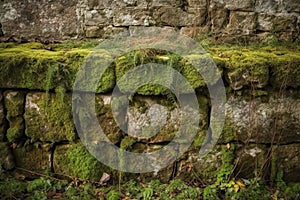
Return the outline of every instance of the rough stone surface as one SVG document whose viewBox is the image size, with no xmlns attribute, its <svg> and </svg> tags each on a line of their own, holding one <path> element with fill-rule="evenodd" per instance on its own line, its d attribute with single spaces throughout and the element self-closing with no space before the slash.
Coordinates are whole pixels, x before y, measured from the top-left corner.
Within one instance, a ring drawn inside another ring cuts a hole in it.
<svg viewBox="0 0 300 200">
<path fill-rule="evenodd" d="M 21 146 L 14 149 L 13 150 L 13 154 L 15 159 L 16 167 L 18 167 L 26 169 L 34 172 L 38 172 L 43 173 L 47 170 L 51 169 L 51 155 L 50 146 L 48 145 L 40 146 L 29 145 L 25 146 Z"/>
<path fill-rule="evenodd" d="M 235 12 L 231 12 L 229 19 L 229 23 L 226 28 L 227 28 L 228 31 L 233 33 L 236 34 L 243 34 L 248 35 L 254 32 L 256 28 L 257 14 L 253 12 L 247 12 L 233 11 Z"/>
<path fill-rule="evenodd" d="M 293 144 L 291 145 L 287 145 L 279 146 L 275 147 L 274 154 L 275 155 L 273 159 L 275 163 L 279 163 L 276 166 L 276 171 L 277 173 L 281 171 L 283 172 L 283 177 L 284 181 L 289 182 L 299 182 L 300 180 L 299 174 L 300 168 L 299 164 L 300 160 L 300 145 L 298 144 Z"/>
<path fill-rule="evenodd" d="M 291 97 L 285 97 L 271 96 L 267 102 L 262 103 L 260 99 L 258 98 L 251 101 L 241 98 L 229 98 L 227 104 L 227 116 L 233 120 L 233 129 L 235 130 L 236 138 L 245 142 L 250 141 L 261 143 L 288 143 L 300 141 L 299 112 L 300 104 L 299 100 L 294 99 Z"/>
<path fill-rule="evenodd" d="M 0 142 L 0 165 L 1 169 L 8 170 L 10 170 L 14 168 L 15 166 L 14 158 L 9 147 L 8 143 Z"/>
<path fill-rule="evenodd" d="M 199 157 L 199 150 L 197 151 L 191 151 L 186 154 L 188 155 L 178 163 L 178 172 L 177 176 L 183 179 L 195 179 L 199 178 L 207 183 L 214 183 L 216 180 L 218 171 L 219 171 L 222 165 L 222 163 L 221 158 L 222 154 L 220 146 L 215 146 L 213 150 L 203 157 Z"/>
<path fill-rule="evenodd" d="M 236 156 L 235 161 L 236 167 L 234 171 L 235 176 L 238 177 L 249 179 L 257 176 L 257 175 L 261 176 L 266 177 L 269 175 L 268 168 L 268 150 L 267 146 L 261 145 L 255 145 L 251 144 L 246 146 L 238 145 L 238 146 L 236 150 Z"/>
<path fill-rule="evenodd" d="M 281 16 L 277 29 L 278 33 L 290 34 L 294 31 L 293 36 L 288 37 L 279 36 L 287 40 L 298 39 L 299 25 L 283 23 L 288 22 L 294 17 L 299 18 L 300 9 L 299 2 L 292 0 L 281 1 L 277 0 L 231 0 L 227 1 L 221 0 L 189 0 L 185 1 L 171 0 L 160 1 L 156 0 L 151 1 L 145 0 L 104 1 L 94 0 L 74 0 L 66 2 L 61 0 L 53 2 L 32 0 L 21 1 L 15 0 L 11 1 L 5 0 L 0 3 L 0 36 L 7 38 L 12 36 L 20 38 L 25 38 L 29 39 L 40 38 L 48 40 L 57 40 L 86 37 L 91 38 L 102 38 L 107 36 L 102 31 L 108 27 L 119 27 L 128 29 L 128 26 L 158 26 L 188 27 L 193 26 L 197 27 L 204 26 L 209 27 L 207 33 L 212 30 L 213 33 L 228 32 L 225 28 L 230 21 L 230 30 L 229 35 L 233 36 L 241 34 L 255 34 L 255 24 L 269 24 L 273 22 L 272 16 Z M 260 15 L 270 15 L 270 17 L 257 20 L 253 15 L 254 12 Z M 269 25 L 268 28 L 258 27 L 260 31 L 269 32 Z M 292 26 L 293 30 L 289 29 L 284 29 L 284 26 Z M 245 31 L 241 33 L 240 28 L 245 28 Z M 243 14 L 236 12 L 244 12 Z"/>
</svg>

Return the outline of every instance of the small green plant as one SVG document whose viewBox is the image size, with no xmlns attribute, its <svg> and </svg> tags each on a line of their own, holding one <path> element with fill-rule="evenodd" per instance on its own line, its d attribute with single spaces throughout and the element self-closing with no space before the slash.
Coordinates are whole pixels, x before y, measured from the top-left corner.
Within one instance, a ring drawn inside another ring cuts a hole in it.
<svg viewBox="0 0 300 200">
<path fill-rule="evenodd" d="M 121 196 L 119 192 L 114 190 L 112 190 L 106 195 L 106 199 L 109 200 L 117 200 L 121 199 Z"/>
</svg>

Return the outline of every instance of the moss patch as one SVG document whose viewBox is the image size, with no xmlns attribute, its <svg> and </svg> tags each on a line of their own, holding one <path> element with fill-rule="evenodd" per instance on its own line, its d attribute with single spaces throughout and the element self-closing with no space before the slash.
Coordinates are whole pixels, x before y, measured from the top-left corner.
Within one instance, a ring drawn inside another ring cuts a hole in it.
<svg viewBox="0 0 300 200">
<path fill-rule="evenodd" d="M 99 181 L 101 177 L 104 172 L 109 173 L 110 169 L 102 164 L 87 151 L 85 147 L 82 144 L 78 143 L 76 144 L 66 145 L 57 147 L 55 151 L 54 157 L 54 161 L 55 171 L 58 173 L 66 174 L 72 176 L 78 177 L 84 179 L 88 179 L 92 180 Z"/>
<path fill-rule="evenodd" d="M 0 81 L 0 86 L 3 88 L 20 88 L 31 89 L 48 90 L 53 89 L 62 84 L 67 90 L 71 90 L 78 70 L 87 56 L 91 51 L 92 45 L 74 44 L 66 45 L 43 45 L 39 43 L 16 44 L 8 43 L 2 43 L 0 46 L 0 70 L 1 74 Z M 102 79 L 97 92 L 102 92 L 107 91 L 109 87 L 114 84 L 114 75 L 112 70 L 109 70 Z"/>
<path fill-rule="evenodd" d="M 26 130 L 25 134 L 33 141 L 39 140 L 44 141 L 57 142 L 65 140 L 73 141 L 75 138 L 75 130 L 72 117 L 71 110 L 71 94 L 66 94 L 64 90 L 57 89 L 56 94 L 38 93 L 29 93 L 26 98 L 26 105 L 25 116 Z"/>
<path fill-rule="evenodd" d="M 236 90 L 240 89 L 246 86 L 254 86 L 258 88 L 264 88 L 270 81 L 275 87 L 280 87 L 285 79 L 286 86 L 298 87 L 300 83 L 295 77 L 299 77 L 299 72 L 298 68 L 300 60 L 300 53 L 298 48 L 290 48 L 283 46 L 271 47 L 273 46 L 250 46 L 246 47 L 236 46 L 213 46 L 208 48 L 213 58 L 220 67 L 224 67 L 227 75 L 227 78 L 232 88 Z"/>
</svg>

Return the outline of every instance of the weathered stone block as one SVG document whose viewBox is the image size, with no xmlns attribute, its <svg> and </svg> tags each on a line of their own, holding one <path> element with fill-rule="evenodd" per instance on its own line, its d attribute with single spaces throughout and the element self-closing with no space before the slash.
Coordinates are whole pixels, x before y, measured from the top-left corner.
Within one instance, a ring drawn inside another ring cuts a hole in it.
<svg viewBox="0 0 300 200">
<path fill-rule="evenodd" d="M 290 145 L 275 146 L 274 151 L 273 162 L 276 163 L 275 169 L 277 173 L 283 172 L 283 180 L 287 182 L 299 182 L 300 180 L 299 173 L 300 175 L 300 164 L 299 166 L 300 160 L 300 145 L 298 144 L 288 144 Z"/>
<path fill-rule="evenodd" d="M 276 32 L 283 32 L 292 31 L 296 30 L 296 27 L 297 17 L 292 15 L 286 14 L 278 14 L 280 15 L 275 15 L 273 22 L 273 31 Z"/>
<path fill-rule="evenodd" d="M 13 157 L 10 149 L 8 143 L 0 142 L 0 168 L 1 168 L 5 170 L 10 170 L 14 168 L 15 166 L 14 158 Z"/>
<path fill-rule="evenodd" d="M 226 28 L 230 33 L 238 35 L 240 34 L 244 34 L 248 35 L 252 33 L 256 30 L 257 22 L 257 14 L 253 12 L 248 12 L 232 11 L 229 18 L 229 23 Z"/>
<path fill-rule="evenodd" d="M 229 19 L 227 18 L 229 17 L 228 10 L 226 9 L 224 4 L 214 3 L 212 5 L 211 3 L 209 10 L 209 14 L 211 19 L 212 31 L 214 32 L 218 32 L 222 30 L 226 25 L 227 24 Z"/>
<path fill-rule="evenodd" d="M 28 93 L 26 97 L 25 116 L 24 114 L 26 129 L 25 134 L 33 141 L 41 140 L 42 141 L 57 142 L 65 140 L 73 141 L 75 138 L 75 129 L 73 123 L 71 107 L 71 95 L 67 94 L 62 91 L 62 93 L 51 94 L 41 93 L 40 92 L 34 93 Z"/>
<path fill-rule="evenodd" d="M 209 153 L 203 157 L 199 157 L 199 150 L 192 151 L 188 152 L 186 157 L 183 158 L 185 159 L 180 160 L 178 164 L 177 165 L 178 170 L 177 173 L 178 178 L 180 178 L 184 180 L 199 179 L 199 178 L 203 181 L 208 184 L 210 183 L 210 184 L 214 183 L 217 179 L 217 175 L 222 166 L 222 158 L 221 160 L 222 155 L 221 146 L 215 146 L 211 152 L 207 152 Z"/>
<path fill-rule="evenodd" d="M 263 13 L 264 14 L 259 14 L 258 17 L 258 25 L 257 29 L 259 30 L 266 31 L 271 31 L 275 28 L 274 27 L 273 25 L 274 15 L 267 14 Z"/>
<path fill-rule="evenodd" d="M 85 34 L 87 38 L 95 38 L 99 37 L 98 38 L 102 36 L 104 33 L 103 28 L 96 26 L 88 26 L 87 25 Z"/>
<path fill-rule="evenodd" d="M 7 129 L 7 134 L 6 136 L 9 142 L 15 142 L 23 138 L 24 134 L 25 127 L 24 126 L 24 121 L 22 117 L 15 117 L 17 118 L 12 118 L 14 119 L 10 121 L 8 131 Z"/>
<path fill-rule="evenodd" d="M 111 175 L 112 170 L 101 163 L 88 152 L 84 146 L 80 143 L 76 144 L 73 144 L 57 146 L 55 149 L 53 160 L 54 169 L 55 173 L 61 174 L 78 177 L 84 179 L 88 179 L 96 181 L 99 181 L 103 173 L 107 173 Z M 102 153 L 107 153 L 106 151 Z"/>
<path fill-rule="evenodd" d="M 227 8 L 229 10 L 247 11 L 254 11 L 255 4 L 255 0 L 230 0 L 225 2 L 226 6 L 224 7 Z"/>
<path fill-rule="evenodd" d="M 1 70 L 2 75 L 0 78 L 0 84 L 1 88 L 11 88 L 15 89 L 20 88 L 27 89 L 50 90 L 55 88 L 60 85 L 64 85 L 70 91 L 73 87 L 73 83 L 75 79 L 78 69 L 86 56 L 91 51 L 86 49 L 79 49 L 67 52 L 63 51 L 49 51 L 44 49 L 44 45 L 40 43 L 28 43 L 24 44 L 10 44 L 10 48 L 1 47 L 0 62 L 2 67 Z"/>
<path fill-rule="evenodd" d="M 180 8 L 174 8 L 167 6 L 169 7 L 160 7 L 162 8 L 156 10 L 153 15 L 155 21 L 160 24 L 162 25 L 173 26 L 190 26 L 195 24 L 199 24 L 204 21 L 203 13 L 205 13 L 205 10 L 198 10 L 202 12 L 200 12 L 195 14 L 191 13 L 188 13 Z"/>
<path fill-rule="evenodd" d="M 278 1 L 274 0 L 257 0 L 255 5 L 255 9 L 257 12 L 264 13 L 276 13 L 279 9 L 279 5 Z"/>
<path fill-rule="evenodd" d="M 1 2 L 1 22 L 3 26 L 4 35 L 6 35 L 9 37 L 13 35 L 15 36 L 22 37 L 25 35 L 28 37 L 37 38 L 35 37 L 50 38 L 59 38 L 65 37 L 69 38 L 76 35 L 82 33 L 82 30 L 79 28 L 82 21 L 79 14 L 77 8 L 77 1 L 65 1 L 45 2 L 41 3 L 40 1 L 33 0 L 35 1 L 30 1 L 22 2 L 18 1 L 10 2 Z"/>
<path fill-rule="evenodd" d="M 86 11 L 85 16 L 85 25 L 88 26 L 101 26 L 108 25 L 112 23 L 112 19 L 111 12 L 110 10 L 92 10 L 90 11 Z"/>
<path fill-rule="evenodd" d="M 113 25 L 116 26 L 137 26 L 144 25 L 144 20 L 150 16 L 150 12 L 145 9 L 138 8 L 134 8 L 128 7 L 130 8 L 124 8 L 119 10 L 114 13 L 113 20 Z"/>
<path fill-rule="evenodd" d="M 282 2 L 284 3 L 282 4 L 284 4 L 287 11 L 290 12 L 295 12 L 300 13 L 300 2 L 296 0 L 286 0 Z"/>
<path fill-rule="evenodd" d="M 288 143 L 300 141 L 300 128 L 299 124 L 300 120 L 299 116 L 300 101 L 289 96 L 283 97 L 277 96 L 273 93 L 267 102 L 263 102 L 259 97 L 250 101 L 243 98 L 232 97 L 228 99 L 226 115 L 232 119 L 232 128 L 237 140 L 240 140 L 245 142 L 272 143 Z"/>
<path fill-rule="evenodd" d="M 7 110 L 7 119 L 10 120 L 10 119 L 15 117 L 22 116 L 24 112 L 24 109 L 25 95 L 23 92 L 13 91 L 6 91 L 4 94 L 4 100 L 5 106 Z"/>
<path fill-rule="evenodd" d="M 51 169 L 51 152 L 49 148 L 50 146 L 45 145 L 41 147 L 38 147 L 34 145 L 26 145 L 28 146 L 18 147 L 14 149 L 13 150 L 13 154 L 15 159 L 16 167 L 18 167 L 26 169 L 35 172 L 40 172 L 44 173 L 45 171 L 46 170 Z"/>
<path fill-rule="evenodd" d="M 207 6 L 207 1 L 205 0 L 187 0 L 188 6 L 194 8 L 205 8 L 206 10 Z"/>
<path fill-rule="evenodd" d="M 270 174 L 268 166 L 269 158 L 268 152 L 269 150 L 266 146 L 262 145 L 255 145 L 251 144 L 246 146 L 238 145 L 236 148 L 236 156 L 235 160 L 236 168 L 234 169 L 234 173 L 235 177 L 247 179 L 253 178 L 259 176 L 266 177 Z"/>
</svg>

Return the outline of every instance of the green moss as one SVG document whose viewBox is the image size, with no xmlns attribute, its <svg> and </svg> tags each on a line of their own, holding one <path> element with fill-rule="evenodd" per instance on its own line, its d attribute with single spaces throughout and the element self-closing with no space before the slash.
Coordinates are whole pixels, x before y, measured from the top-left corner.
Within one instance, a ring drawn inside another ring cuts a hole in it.
<svg viewBox="0 0 300 200">
<path fill-rule="evenodd" d="M 300 60 L 300 54 L 299 49 L 291 48 L 284 46 L 278 46 L 274 47 L 270 46 L 250 46 L 246 47 L 236 46 L 215 46 L 209 47 L 209 51 L 216 62 L 221 67 L 225 68 L 230 83 L 233 88 L 239 88 L 252 85 L 259 87 L 267 86 L 269 77 L 271 78 L 270 82 L 276 87 L 280 87 L 285 80 L 287 80 L 286 85 L 288 86 L 295 87 L 299 86 L 299 80 L 294 78 L 299 77 L 299 72 L 298 68 Z"/>
<path fill-rule="evenodd" d="M 217 180 L 216 184 L 226 183 L 229 181 L 230 177 L 230 176 L 233 172 L 234 166 L 234 148 L 235 150 L 234 144 L 231 144 L 229 149 L 227 146 L 222 146 L 222 154 L 221 158 L 222 160 L 222 164 L 221 168 L 218 173 L 217 176 Z"/>
<path fill-rule="evenodd" d="M 72 144 L 70 148 L 67 150 L 66 157 L 66 162 L 67 166 L 70 170 L 74 176 L 84 179 L 88 179 L 95 180 L 99 181 L 104 171 L 104 169 L 100 162 L 96 159 L 80 144 Z"/>
<path fill-rule="evenodd" d="M 23 115 L 24 109 L 24 102 L 25 98 L 24 97 L 24 93 L 20 92 L 12 91 L 6 91 L 4 94 L 4 100 L 5 106 L 7 110 L 7 114 L 6 117 L 9 122 L 11 119 L 12 118 Z"/>
<path fill-rule="evenodd" d="M 127 136 L 121 141 L 120 148 L 124 150 L 128 150 L 131 146 L 137 142 L 138 141 L 134 138 L 129 136 Z"/>
<path fill-rule="evenodd" d="M 7 138 L 9 142 L 15 142 L 19 140 L 23 137 L 23 133 L 22 130 L 21 130 L 16 127 L 12 128 L 9 128 L 7 131 Z"/>
<path fill-rule="evenodd" d="M 13 199 L 14 195 L 21 194 L 25 192 L 26 192 L 27 187 L 26 183 L 13 179 L 7 179 L 5 180 L 0 180 L 0 190 L 1 198 L 6 199 Z"/>
<path fill-rule="evenodd" d="M 65 93 L 65 89 L 58 87 L 55 94 L 37 93 L 31 93 L 27 95 L 27 101 L 25 115 L 24 114 L 26 126 L 25 134 L 33 141 L 39 140 L 44 141 L 57 142 L 65 140 L 74 141 L 75 137 L 75 130 L 72 118 L 71 107 L 71 95 Z"/>
<path fill-rule="evenodd" d="M 231 119 L 227 117 L 225 121 L 225 123 L 223 127 L 222 132 L 218 141 L 220 143 L 228 143 L 233 141 L 237 139 L 236 136 L 235 123 L 233 123 L 232 119 Z"/>
</svg>

